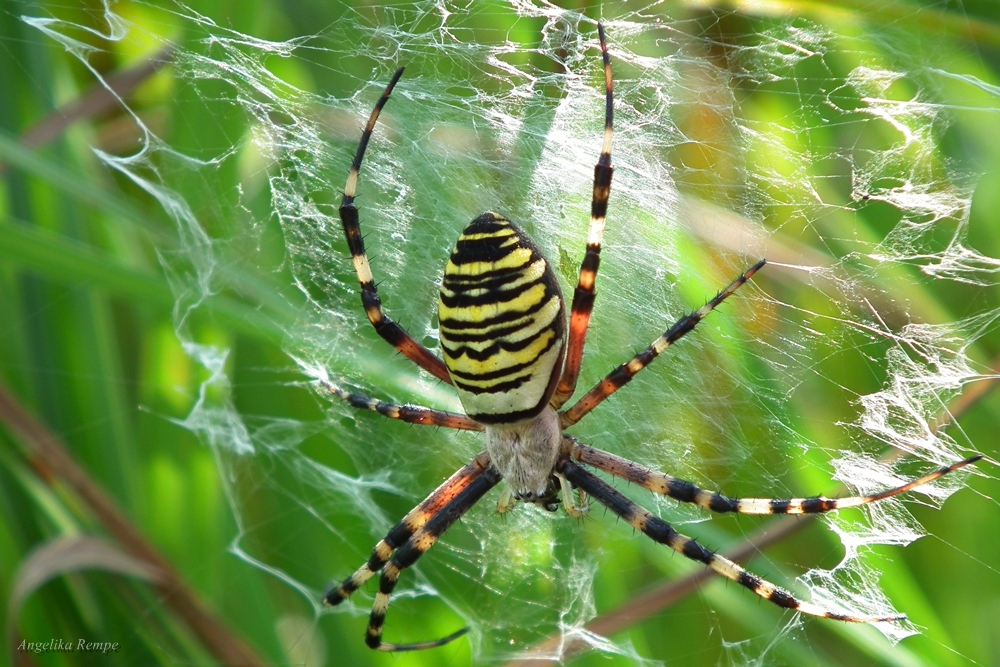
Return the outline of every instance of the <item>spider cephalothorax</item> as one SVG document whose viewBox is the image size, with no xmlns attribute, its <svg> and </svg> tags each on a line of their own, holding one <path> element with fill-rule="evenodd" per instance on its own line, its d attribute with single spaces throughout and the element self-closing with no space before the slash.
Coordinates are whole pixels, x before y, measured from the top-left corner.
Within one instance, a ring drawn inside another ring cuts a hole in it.
<svg viewBox="0 0 1000 667">
<path fill-rule="evenodd" d="M 518 500 L 556 509 L 560 500 L 572 517 L 586 513 L 585 496 L 593 497 L 634 528 L 783 608 L 847 622 L 891 621 L 902 617 L 862 617 L 835 613 L 805 602 L 678 532 L 584 468 L 590 466 L 654 492 L 713 511 L 752 514 L 791 514 L 818 513 L 862 505 L 903 493 L 980 459 L 979 455 L 939 469 L 905 485 L 873 495 L 838 499 L 818 497 L 785 499 L 729 498 L 586 445 L 562 433 L 631 379 L 751 278 L 766 262 L 760 260 L 699 309 L 680 319 L 643 351 L 617 368 L 567 410 L 559 411 L 575 391 L 593 302 L 612 174 L 611 159 L 613 104 L 611 69 L 603 28 L 597 25 L 604 68 L 606 104 L 604 142 L 595 170 L 588 242 L 567 322 L 562 294 L 549 262 L 523 230 L 497 213 L 487 212 L 475 219 L 459 237 L 444 272 L 439 307 L 439 333 L 444 361 L 422 346 L 384 314 L 366 256 L 354 200 L 360 166 L 377 118 L 403 71 L 397 70 L 368 120 L 349 174 L 339 212 L 361 289 L 366 314 L 380 336 L 434 377 L 455 386 L 466 414 L 450 413 L 422 407 L 388 404 L 325 382 L 327 389 L 353 406 L 407 422 L 485 432 L 485 450 L 441 485 L 407 515 L 376 546 L 368 562 L 324 596 L 325 604 L 338 605 L 379 571 L 381 576 L 365 639 L 370 648 L 388 651 L 425 649 L 440 646 L 466 633 L 465 629 L 438 640 L 412 644 L 390 644 L 382 641 L 382 628 L 390 597 L 400 574 L 433 545 L 445 531 L 502 479 L 509 487 L 497 506 L 505 512 Z"/>
</svg>

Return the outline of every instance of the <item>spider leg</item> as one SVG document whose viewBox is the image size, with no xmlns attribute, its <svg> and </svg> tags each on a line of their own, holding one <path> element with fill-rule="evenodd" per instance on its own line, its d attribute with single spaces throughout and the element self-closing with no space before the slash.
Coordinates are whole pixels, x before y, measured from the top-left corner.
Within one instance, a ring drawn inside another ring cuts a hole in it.
<svg viewBox="0 0 1000 667">
<path fill-rule="evenodd" d="M 668 523 L 658 518 L 627 498 L 608 484 L 564 457 L 557 462 L 556 469 L 574 485 L 582 489 L 625 521 L 657 542 L 663 544 L 690 559 L 704 564 L 719 574 L 737 583 L 778 606 L 810 615 L 846 622 L 861 623 L 889 622 L 903 619 L 905 615 L 896 615 L 881 617 L 863 617 L 832 612 L 811 603 L 799 600 L 787 591 L 750 572 L 736 563 L 706 548 L 694 540 L 679 533 Z"/>
<path fill-rule="evenodd" d="M 807 498 L 775 499 L 753 498 L 730 498 L 719 493 L 704 490 L 691 483 L 642 466 L 623 458 L 579 443 L 574 439 L 564 436 L 573 441 L 571 453 L 573 459 L 601 470 L 613 476 L 636 484 L 653 492 L 715 512 L 762 515 L 773 514 L 803 514 L 822 513 L 864 505 L 901 494 L 928 483 L 981 459 L 981 454 L 939 469 L 909 483 L 871 495 L 833 499 L 820 496 Z"/>
<path fill-rule="evenodd" d="M 554 409 L 559 409 L 574 393 L 581 365 L 585 341 L 595 297 L 595 282 L 599 266 L 601 247 L 605 225 L 605 219 L 612 178 L 611 151 L 613 128 L 613 95 L 611 66 L 603 26 L 598 23 L 598 30 L 604 67 L 606 94 L 606 111 L 603 147 L 594 171 L 591 219 L 585 256 L 582 263 L 571 309 L 570 326 L 566 359 L 562 375 L 550 403 Z"/>
<path fill-rule="evenodd" d="M 463 414 L 441 411 L 425 407 L 408 405 L 400 405 L 384 402 L 358 393 L 350 392 L 331 382 L 321 381 L 323 387 L 355 408 L 373 411 L 390 418 L 410 423 L 435 426 L 461 430 L 483 431 L 485 427 Z"/>
<path fill-rule="evenodd" d="M 415 563 L 417 559 L 433 546 L 440 537 L 445 532 L 470 509 L 494 486 L 501 480 L 501 474 L 494 468 L 490 467 L 484 471 L 444 507 L 411 535 L 404 545 L 398 548 L 388 564 L 383 567 L 379 585 L 366 633 L 366 644 L 373 649 L 390 652 L 421 650 L 441 646 L 465 634 L 469 628 L 463 629 L 448 636 L 434 641 L 409 644 L 393 644 L 382 642 L 381 637 L 383 625 L 391 594 L 395 587 L 401 571 Z"/>
<path fill-rule="evenodd" d="M 330 589 L 324 596 L 324 605 L 333 606 L 341 603 L 386 565 L 394 551 L 409 540 L 414 533 L 422 528 L 489 468 L 490 461 L 485 452 L 480 454 L 471 462 L 459 470 L 432 492 L 428 497 L 412 510 L 376 545 L 368 562 L 363 565 L 341 584 Z"/>
<path fill-rule="evenodd" d="M 358 210 L 354 203 L 359 172 L 364 155 L 378 117 L 390 94 L 403 72 L 402 67 L 395 73 L 372 112 L 365 127 L 345 185 L 339 214 L 361 290 L 361 298 L 367 316 L 378 334 L 405 356 L 422 368 L 439 379 L 450 384 L 451 380 L 446 367 L 441 359 L 414 339 L 396 323 L 384 314 L 369 263 L 366 256 L 364 242 L 359 225 Z"/>
<path fill-rule="evenodd" d="M 741 275 L 702 307 L 679 320 L 647 348 L 614 370 L 570 408 L 561 414 L 561 424 L 564 429 L 570 427 L 632 379 L 639 372 L 647 366 L 668 347 L 694 329 L 699 322 L 753 276 L 767 261 L 763 259 Z"/>
</svg>

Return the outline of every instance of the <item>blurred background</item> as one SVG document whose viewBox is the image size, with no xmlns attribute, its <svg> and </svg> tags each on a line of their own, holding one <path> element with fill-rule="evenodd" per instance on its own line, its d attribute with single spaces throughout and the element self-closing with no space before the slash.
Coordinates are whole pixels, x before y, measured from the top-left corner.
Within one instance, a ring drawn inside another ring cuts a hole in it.
<svg viewBox="0 0 1000 667">
<path fill-rule="evenodd" d="M 0 0 L 0 591 L 11 664 L 253 664 L 310 665 L 526 663 L 712 665 L 1000 665 L 1000 510 L 996 497 L 1000 290 L 1000 11 L 993 1 L 892 2 L 354 3 L 303 1 L 55 3 Z M 484 210 L 499 210 L 525 226 L 559 270 L 565 294 L 571 293 L 586 238 L 592 171 L 603 128 L 603 81 L 595 32 L 605 22 L 616 81 L 615 176 L 595 314 L 579 389 L 587 389 L 764 255 L 772 264 L 684 341 L 571 432 L 586 442 L 734 496 L 794 496 L 871 492 L 979 451 L 988 458 L 928 493 L 822 521 L 708 517 L 621 484 L 617 487 L 713 549 L 738 551 L 753 571 L 833 609 L 909 615 L 909 623 L 879 629 L 794 617 L 721 580 L 694 586 L 703 569 L 667 552 L 595 508 L 583 522 L 525 507 L 499 518 L 495 491 L 403 578 L 386 621 L 385 638 L 397 643 L 435 639 L 468 625 L 470 636 L 433 651 L 391 657 L 369 651 L 362 640 L 375 582 L 331 613 L 318 604 L 327 583 L 350 575 L 388 528 L 482 446 L 474 435 L 411 427 L 332 402 L 316 382 L 328 378 L 381 399 L 460 410 L 450 388 L 417 371 L 374 334 L 364 317 L 335 209 L 363 122 L 395 67 L 408 67 L 377 128 L 358 186 L 363 230 L 386 311 L 429 348 L 436 348 L 436 290 L 444 260 L 462 227 Z M 117 642 L 117 652 L 17 651 L 22 642 Z"/>
</svg>

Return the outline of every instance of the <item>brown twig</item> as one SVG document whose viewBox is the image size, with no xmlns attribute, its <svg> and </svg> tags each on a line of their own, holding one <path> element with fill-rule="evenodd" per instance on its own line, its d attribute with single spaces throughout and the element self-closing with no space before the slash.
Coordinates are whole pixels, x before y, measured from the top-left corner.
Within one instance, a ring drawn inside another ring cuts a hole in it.
<svg viewBox="0 0 1000 667">
<path fill-rule="evenodd" d="M 161 577 L 154 585 L 164 601 L 215 656 L 221 664 L 231 667 L 263 667 L 264 663 L 249 646 L 210 612 L 181 578 L 171 565 L 142 534 L 115 503 L 74 460 L 65 447 L 45 426 L 34 418 L 5 386 L 0 385 L 0 420 L 26 448 L 32 465 L 44 481 L 51 484 L 58 480 L 67 484 L 105 527 L 122 545 L 126 551 L 161 573 Z"/>
<path fill-rule="evenodd" d="M 107 77 L 103 84 L 94 85 L 90 90 L 68 103 L 53 110 L 19 135 L 18 141 L 27 148 L 36 149 L 50 142 L 62 134 L 69 125 L 81 120 L 94 117 L 113 109 L 120 103 L 120 99 L 128 96 L 142 83 L 170 62 L 173 56 L 173 46 L 169 45 L 132 67 L 117 72 Z M 0 176 L 7 170 L 7 164 L 0 161 Z"/>
</svg>

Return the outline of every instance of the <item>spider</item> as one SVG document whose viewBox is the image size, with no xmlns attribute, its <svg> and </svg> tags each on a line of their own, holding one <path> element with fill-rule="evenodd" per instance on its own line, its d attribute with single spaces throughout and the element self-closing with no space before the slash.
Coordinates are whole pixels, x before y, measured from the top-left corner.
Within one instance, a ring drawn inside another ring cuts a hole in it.
<svg viewBox="0 0 1000 667">
<path fill-rule="evenodd" d="M 380 571 L 381 575 L 365 638 L 369 648 L 385 651 L 419 650 L 441 646 L 467 633 L 468 627 L 438 640 L 398 645 L 381 640 L 389 600 L 402 571 L 416 562 L 449 528 L 502 479 L 508 484 L 497 506 L 500 511 L 510 510 L 517 501 L 537 504 L 552 512 L 562 503 L 570 516 L 579 517 L 587 512 L 586 496 L 596 500 L 637 530 L 783 608 L 839 621 L 866 623 L 898 620 L 904 616 L 862 617 L 832 612 L 798 598 L 680 533 L 585 468 L 589 466 L 659 494 L 715 512 L 764 515 L 819 513 L 867 504 L 908 491 L 983 458 L 976 456 L 941 468 L 907 484 L 872 495 L 835 499 L 821 497 L 782 499 L 730 498 L 586 445 L 564 433 L 687 333 L 766 264 L 762 258 L 699 309 L 680 319 L 648 347 L 608 375 L 568 409 L 560 410 L 575 393 L 594 297 L 612 175 L 613 96 L 611 66 L 603 25 L 597 24 L 604 71 L 606 103 L 603 146 L 595 168 L 588 240 L 567 324 L 563 297 L 550 263 L 521 227 L 490 211 L 472 221 L 459 236 L 444 271 L 439 300 L 439 335 L 444 360 L 422 346 L 384 313 L 366 254 L 354 200 L 362 159 L 380 113 L 404 70 L 396 71 L 368 119 L 347 178 L 339 213 L 358 280 L 365 313 L 379 335 L 422 369 L 456 389 L 466 414 L 383 402 L 323 381 L 326 389 L 350 405 L 402 421 L 485 433 L 485 450 L 440 485 L 379 541 L 367 563 L 324 595 L 324 604 L 338 605 Z"/>
</svg>

